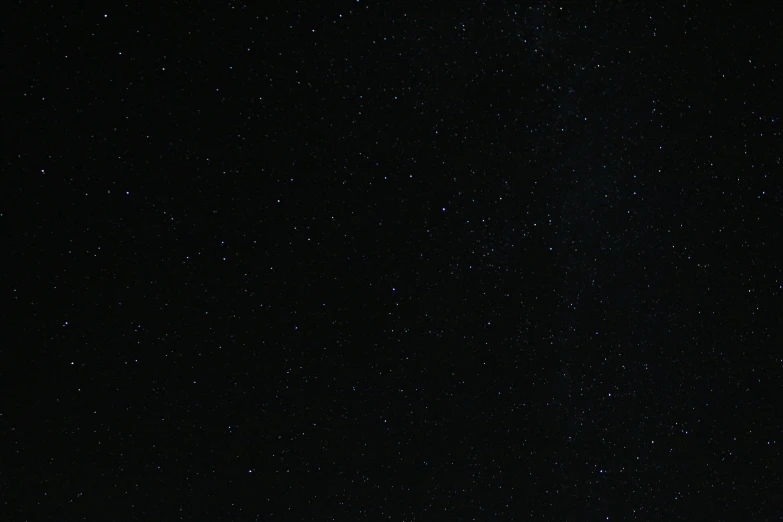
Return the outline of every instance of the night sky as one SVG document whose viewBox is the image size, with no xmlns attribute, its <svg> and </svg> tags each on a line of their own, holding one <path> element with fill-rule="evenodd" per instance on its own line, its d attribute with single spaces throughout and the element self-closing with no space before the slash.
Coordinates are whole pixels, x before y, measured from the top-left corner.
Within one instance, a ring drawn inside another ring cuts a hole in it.
<svg viewBox="0 0 783 522">
<path fill-rule="evenodd" d="M 744 7 L 727 2 L 423 2 L 413 5 L 368 0 L 327 2 L 110 3 L 97 10 L 70 3 L 23 2 L 3 7 L 1 249 L 0 275 L 5 336 L 0 353 L 0 519 L 4 521 L 380 521 L 695 521 L 782 521 L 783 269 L 782 92 L 780 7 Z"/>
</svg>

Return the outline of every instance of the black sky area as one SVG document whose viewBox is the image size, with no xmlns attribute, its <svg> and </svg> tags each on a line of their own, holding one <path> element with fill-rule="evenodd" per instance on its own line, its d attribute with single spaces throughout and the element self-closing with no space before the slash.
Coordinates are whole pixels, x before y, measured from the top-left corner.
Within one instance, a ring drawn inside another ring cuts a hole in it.
<svg viewBox="0 0 783 522">
<path fill-rule="evenodd" d="M 2 7 L 2 159 L 0 276 L 6 337 L 0 349 L 0 519 L 4 521 L 528 521 L 764 521 L 781 520 L 783 342 L 781 72 L 780 8 L 774 3 L 690 2 L 422 2 L 415 4 L 351 1 L 110 3 L 98 8 L 68 3 L 16 2 Z"/>
</svg>

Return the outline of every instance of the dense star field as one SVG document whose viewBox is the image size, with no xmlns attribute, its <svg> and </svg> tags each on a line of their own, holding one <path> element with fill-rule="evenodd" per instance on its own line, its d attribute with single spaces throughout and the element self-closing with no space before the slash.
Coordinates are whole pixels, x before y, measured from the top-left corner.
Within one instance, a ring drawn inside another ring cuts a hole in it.
<svg viewBox="0 0 783 522">
<path fill-rule="evenodd" d="M 594 2 L 568 3 L 424 2 L 414 5 L 362 0 L 325 5 L 314 2 L 109 4 L 96 10 L 66 3 L 21 2 L 3 8 L 3 186 L 0 195 L 3 312 L 6 322 L 0 379 L 0 517 L 3 521 L 86 520 L 482 521 L 507 520 L 772 521 L 781 517 L 783 334 L 781 117 L 780 8 L 711 3 Z"/>
</svg>

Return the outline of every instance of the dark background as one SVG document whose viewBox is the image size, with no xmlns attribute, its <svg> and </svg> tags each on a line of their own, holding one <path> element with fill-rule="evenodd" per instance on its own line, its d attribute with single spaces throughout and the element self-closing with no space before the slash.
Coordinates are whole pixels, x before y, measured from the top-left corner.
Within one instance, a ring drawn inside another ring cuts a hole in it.
<svg viewBox="0 0 783 522">
<path fill-rule="evenodd" d="M 414 6 L 363 0 L 322 5 L 315 2 L 111 4 L 97 11 L 66 3 L 21 2 L 3 7 L 2 188 L 0 192 L 3 318 L 0 485 L 2 521 L 73 520 L 781 520 L 781 327 L 781 120 L 780 9 L 719 2 L 421 3 Z"/>
</svg>

